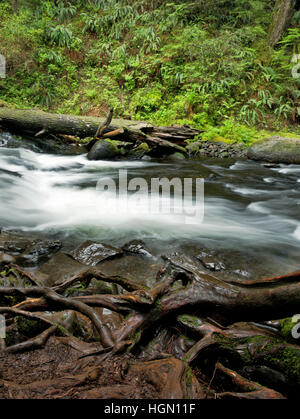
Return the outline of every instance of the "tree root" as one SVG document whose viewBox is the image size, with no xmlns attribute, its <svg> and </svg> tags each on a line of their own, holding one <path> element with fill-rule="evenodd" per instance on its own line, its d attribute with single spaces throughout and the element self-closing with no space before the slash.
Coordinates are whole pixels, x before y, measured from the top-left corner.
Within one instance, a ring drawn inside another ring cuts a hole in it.
<svg viewBox="0 0 300 419">
<path fill-rule="evenodd" d="M 27 341 L 16 344 L 6 348 L 3 350 L 6 352 L 14 353 L 26 351 L 38 349 L 43 347 L 47 341 L 50 336 L 56 331 L 57 327 L 56 325 L 53 325 L 38 336 L 32 339 L 27 340 Z"/>
<path fill-rule="evenodd" d="M 248 380 L 243 377 L 235 372 L 225 367 L 221 363 L 217 363 L 216 368 L 217 372 L 221 372 L 229 378 L 234 386 L 238 387 L 240 391 L 238 392 L 223 392 L 217 394 L 217 398 L 222 399 L 228 398 L 249 399 L 285 399 L 285 397 L 281 394 L 271 389 L 262 386 L 254 382 Z"/>
<path fill-rule="evenodd" d="M 146 330 L 152 332 L 159 323 L 173 324 L 175 336 L 178 330 L 197 338 L 196 342 L 185 351 L 183 357 L 184 363 L 193 367 L 208 355 L 219 354 L 230 358 L 232 352 L 240 364 L 245 363 L 246 355 L 259 360 L 259 355 L 239 341 L 258 336 L 264 337 L 267 345 L 269 339 L 280 338 L 274 329 L 248 323 L 233 323 L 237 321 L 259 321 L 263 322 L 288 315 L 292 316 L 298 309 L 300 302 L 300 292 L 299 271 L 288 275 L 251 282 L 247 285 L 238 283 L 228 283 L 202 272 L 197 272 L 190 265 L 167 258 L 164 268 L 158 273 L 156 285 L 151 289 L 120 276 L 109 277 L 96 268 L 88 268 L 61 284 L 52 288 L 36 286 L 28 288 L 0 288 L 0 295 L 24 297 L 24 300 L 13 307 L 0 307 L 0 313 L 12 315 L 21 315 L 29 318 L 42 320 L 51 326 L 37 337 L 6 348 L 7 353 L 34 349 L 42 347 L 57 329 L 57 325 L 36 311 L 48 311 L 73 310 L 84 315 L 92 322 L 100 337 L 100 347 L 82 350 L 79 359 L 97 355 L 99 364 L 126 352 L 138 353 L 146 337 Z M 281 394 L 264 386 L 259 386 L 217 362 L 215 375 L 224 374 L 231 378 L 232 387 L 239 387 L 244 392 L 224 391 L 217 394 L 218 398 L 232 397 L 245 398 L 282 398 Z M 88 285 L 93 278 L 121 286 L 124 290 L 122 294 L 67 297 L 63 295 L 72 284 L 79 282 Z M 122 324 L 112 331 L 99 315 L 95 307 L 102 307 L 113 311 L 127 314 Z M 85 376 L 74 378 L 75 385 L 80 385 L 89 378 Z M 284 342 L 273 346 L 280 350 L 288 348 Z M 189 318 L 189 313 L 197 312 L 197 317 Z M 170 342 L 170 352 L 175 344 Z M 259 350 L 263 353 L 264 347 Z"/>
</svg>

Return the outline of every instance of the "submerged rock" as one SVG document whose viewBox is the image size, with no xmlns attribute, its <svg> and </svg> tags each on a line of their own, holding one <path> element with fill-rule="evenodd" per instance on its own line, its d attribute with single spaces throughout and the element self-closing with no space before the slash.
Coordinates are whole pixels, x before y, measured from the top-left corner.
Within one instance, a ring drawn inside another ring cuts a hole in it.
<svg viewBox="0 0 300 419">
<path fill-rule="evenodd" d="M 93 146 L 89 152 L 87 156 L 89 160 L 107 160 L 112 159 L 119 155 L 119 151 L 115 144 L 112 141 L 108 140 L 98 140 Z"/>
<path fill-rule="evenodd" d="M 121 249 L 108 245 L 91 241 L 88 240 L 82 244 L 70 254 L 73 258 L 83 264 L 91 266 L 95 266 L 99 263 L 105 260 L 122 254 L 123 252 Z"/>
<path fill-rule="evenodd" d="M 247 153 L 247 157 L 250 159 L 260 161 L 266 161 L 271 163 L 275 163 L 300 164 L 300 139 L 290 138 L 285 138 L 277 136 L 273 136 L 273 137 L 259 141 L 250 146 Z"/>
<path fill-rule="evenodd" d="M 24 252 L 29 245 L 30 247 L 30 241 L 19 241 L 5 240 L 0 243 L 0 251 L 2 251 L 13 254 L 16 254 Z"/>
</svg>

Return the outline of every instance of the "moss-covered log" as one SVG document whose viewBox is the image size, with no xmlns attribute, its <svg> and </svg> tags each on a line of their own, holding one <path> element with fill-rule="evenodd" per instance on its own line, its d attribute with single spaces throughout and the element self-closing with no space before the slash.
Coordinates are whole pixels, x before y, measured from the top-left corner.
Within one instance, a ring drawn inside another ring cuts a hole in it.
<svg viewBox="0 0 300 419">
<path fill-rule="evenodd" d="M 78 116 L 59 114 L 52 114 L 37 110 L 24 110 L 1 107 L 0 110 L 0 125 L 13 131 L 17 131 L 32 134 L 36 134 L 44 130 L 44 133 L 63 134 L 73 135 L 81 138 L 88 137 L 93 137 L 97 131 L 100 124 L 105 122 L 106 118 L 101 118 L 82 116 Z M 103 131 L 105 133 L 121 127 L 123 128 L 133 135 L 141 135 L 141 128 L 151 130 L 152 125 L 135 121 L 119 119 L 113 119 L 110 126 Z"/>
<path fill-rule="evenodd" d="M 112 119 L 109 125 L 106 124 L 107 118 L 101 118 L 85 116 L 79 116 L 47 113 L 42 111 L 34 110 L 23 110 L 0 107 L 0 126 L 13 132 L 26 133 L 35 136 L 48 136 L 49 134 L 75 136 L 81 138 L 94 137 L 100 127 L 103 127 L 101 133 L 103 137 L 111 137 L 129 142 L 147 142 L 151 148 L 157 148 L 162 149 L 168 152 L 184 151 L 181 146 L 184 146 L 186 140 L 191 139 L 198 135 L 201 131 L 184 126 L 158 127 L 150 123 L 130 120 L 118 119 Z"/>
</svg>

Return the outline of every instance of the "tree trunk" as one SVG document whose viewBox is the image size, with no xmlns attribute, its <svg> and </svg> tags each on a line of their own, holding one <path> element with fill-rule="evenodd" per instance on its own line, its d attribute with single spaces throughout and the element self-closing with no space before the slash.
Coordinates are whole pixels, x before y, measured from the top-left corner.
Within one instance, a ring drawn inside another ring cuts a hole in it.
<svg viewBox="0 0 300 419">
<path fill-rule="evenodd" d="M 87 137 L 93 137 L 95 134 L 99 125 L 100 124 L 105 122 L 106 118 L 100 118 L 79 116 L 75 116 L 59 114 L 53 114 L 35 110 L 24 110 L 4 108 L 0 108 L 0 125 L 13 131 L 25 132 L 31 134 L 36 134 L 44 130 L 45 133 L 74 135 L 82 138 Z M 152 125 L 146 123 L 142 124 L 138 122 L 128 120 L 114 119 L 109 129 L 105 129 L 105 133 L 121 127 L 135 134 L 139 133 L 140 128 L 147 128 L 151 129 Z"/>
<path fill-rule="evenodd" d="M 81 138 L 90 137 L 94 137 L 99 127 L 105 123 L 106 118 L 101 118 L 85 116 L 79 116 L 47 113 L 42 111 L 32 110 L 22 110 L 0 107 L 0 122 L 1 126 L 12 131 L 17 131 L 32 134 L 56 134 L 73 135 Z M 185 140 L 193 138 L 203 131 L 201 131 L 184 126 L 159 127 L 147 122 L 119 119 L 113 119 L 110 124 L 104 129 L 102 133 L 104 137 L 109 133 L 120 129 L 120 138 L 135 142 L 137 140 L 147 141 L 147 134 L 158 141 L 162 144 L 166 144 L 171 141 L 177 144 L 184 144 Z"/>
<path fill-rule="evenodd" d="M 276 0 L 276 1 L 273 13 L 272 20 L 269 31 L 269 43 L 272 47 L 278 43 L 289 24 L 293 15 L 294 9 L 294 0 Z"/>
</svg>

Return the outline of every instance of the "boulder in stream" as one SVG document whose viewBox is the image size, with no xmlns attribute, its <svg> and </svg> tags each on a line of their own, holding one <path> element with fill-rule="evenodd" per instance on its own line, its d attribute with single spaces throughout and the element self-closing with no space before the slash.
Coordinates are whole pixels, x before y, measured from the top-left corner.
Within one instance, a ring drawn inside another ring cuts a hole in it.
<svg viewBox="0 0 300 419">
<path fill-rule="evenodd" d="M 249 148 L 247 152 L 247 157 L 250 159 L 260 161 L 266 161 L 272 163 L 300 164 L 300 139 L 292 138 L 287 138 L 276 136 L 256 142 L 251 146 Z"/>
<path fill-rule="evenodd" d="M 109 160 L 115 158 L 119 153 L 119 151 L 115 144 L 110 140 L 100 140 L 95 143 L 91 149 L 88 154 L 88 159 L 91 160 Z"/>
</svg>

